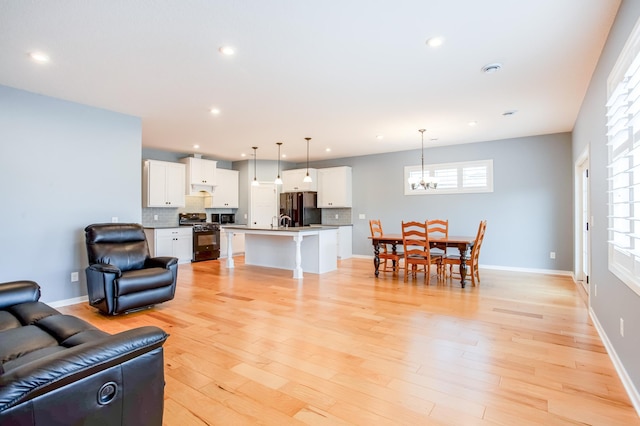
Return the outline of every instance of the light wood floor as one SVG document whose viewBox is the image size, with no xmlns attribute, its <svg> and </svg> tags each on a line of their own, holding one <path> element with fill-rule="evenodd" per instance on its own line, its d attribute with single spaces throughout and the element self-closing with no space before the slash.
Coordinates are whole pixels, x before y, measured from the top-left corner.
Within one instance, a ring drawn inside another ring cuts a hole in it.
<svg viewBox="0 0 640 426">
<path fill-rule="evenodd" d="M 406 283 L 388 273 L 375 280 L 371 260 L 353 259 L 340 262 L 338 271 L 319 276 L 308 273 L 303 280 L 291 279 L 291 272 L 244 265 L 238 256 L 235 270 L 228 270 L 220 260 L 180 266 L 176 298 L 153 309 L 114 318 L 101 316 L 85 303 L 59 309 L 80 316 L 109 333 L 144 325 L 157 325 L 172 335 L 165 345 L 165 425 L 277 425 L 300 424 L 325 425 L 541 425 L 589 424 L 594 425 L 638 425 L 639 419 L 590 320 L 583 299 L 570 277 L 481 270 L 481 286 L 461 289 L 457 280 L 438 281 L 433 275 L 430 286 L 425 287 L 422 278 Z"/>
</svg>

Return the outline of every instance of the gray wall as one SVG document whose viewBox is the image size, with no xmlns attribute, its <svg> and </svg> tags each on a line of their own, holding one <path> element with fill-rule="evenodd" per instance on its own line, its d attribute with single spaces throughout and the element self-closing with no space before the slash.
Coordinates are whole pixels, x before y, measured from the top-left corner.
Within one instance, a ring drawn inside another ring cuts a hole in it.
<svg viewBox="0 0 640 426">
<path fill-rule="evenodd" d="M 607 160 L 605 106 L 607 98 L 607 78 L 633 28 L 640 16 L 640 3 L 636 0 L 624 0 L 621 6 L 600 59 L 581 109 L 573 134 L 573 160 L 577 160 L 579 155 L 588 147 L 590 154 L 590 208 L 593 219 L 591 226 L 591 289 L 598 286 L 597 295 L 591 290 L 589 302 L 594 316 L 601 326 L 637 390 L 640 386 L 640 357 L 638 357 L 640 337 L 640 296 L 630 289 L 608 270 L 607 251 L 607 225 L 608 221 L 607 192 Z M 624 317 L 625 327 L 625 338 L 619 335 L 619 319 Z"/>
<path fill-rule="evenodd" d="M 415 196 L 404 196 L 404 165 L 420 165 L 420 150 L 357 157 L 311 163 L 316 168 L 344 165 L 353 167 L 353 253 L 361 255 L 372 255 L 372 246 L 367 238 L 370 234 L 368 218 L 381 219 L 385 232 L 399 233 L 402 220 L 422 220 L 436 218 L 449 219 L 450 235 L 475 235 L 480 220 L 487 219 L 487 231 L 480 260 L 481 264 L 516 268 L 573 271 L 572 244 L 573 234 L 571 136 L 566 133 L 425 149 L 425 164 L 493 159 L 494 192 L 475 194 L 450 194 Z M 556 259 L 552 260 L 549 255 L 551 251 L 556 251 Z M 365 220 L 358 219 L 360 214 L 365 214 Z"/>
<path fill-rule="evenodd" d="M 84 270 L 87 264 L 83 228 L 90 223 L 110 222 L 112 217 L 117 216 L 120 222 L 139 222 L 141 215 L 141 122 L 138 118 L 38 95 L 0 85 L 0 191 L 2 202 L 0 209 L 0 225 L 2 240 L 0 247 L 0 282 L 23 279 L 35 280 L 42 285 L 42 301 L 57 301 L 87 295 Z M 80 282 L 71 283 L 69 274 L 78 270 Z"/>
</svg>

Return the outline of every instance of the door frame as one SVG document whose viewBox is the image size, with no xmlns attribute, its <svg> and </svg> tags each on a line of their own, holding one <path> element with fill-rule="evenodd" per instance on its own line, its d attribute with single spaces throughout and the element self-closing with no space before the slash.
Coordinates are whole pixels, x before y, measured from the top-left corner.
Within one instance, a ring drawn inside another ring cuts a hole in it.
<svg viewBox="0 0 640 426">
<path fill-rule="evenodd" d="M 590 231 L 592 226 L 590 202 L 589 171 L 589 144 L 585 149 L 578 157 L 575 163 L 574 174 L 574 228 L 575 236 L 574 240 L 575 244 L 574 250 L 574 277 L 577 283 L 581 284 L 588 295 L 590 292 L 589 279 L 591 267 L 591 244 Z"/>
</svg>

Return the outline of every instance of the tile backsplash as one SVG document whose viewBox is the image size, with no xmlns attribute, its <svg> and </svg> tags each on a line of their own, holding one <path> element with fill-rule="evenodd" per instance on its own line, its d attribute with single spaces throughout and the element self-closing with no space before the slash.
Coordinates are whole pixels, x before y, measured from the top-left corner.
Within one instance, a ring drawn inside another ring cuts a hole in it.
<svg viewBox="0 0 640 426">
<path fill-rule="evenodd" d="M 321 218 L 322 224 L 329 225 L 352 225 L 352 208 L 329 208 L 331 209 L 324 208 L 321 212 Z"/>
</svg>

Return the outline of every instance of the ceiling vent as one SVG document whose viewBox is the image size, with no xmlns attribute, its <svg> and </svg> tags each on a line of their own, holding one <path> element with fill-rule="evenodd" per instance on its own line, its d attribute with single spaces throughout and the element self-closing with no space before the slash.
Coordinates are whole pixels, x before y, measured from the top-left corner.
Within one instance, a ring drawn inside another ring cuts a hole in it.
<svg viewBox="0 0 640 426">
<path fill-rule="evenodd" d="M 481 69 L 483 73 L 494 73 L 498 71 L 502 68 L 502 64 L 498 63 L 493 63 L 483 66 L 482 69 Z"/>
</svg>

